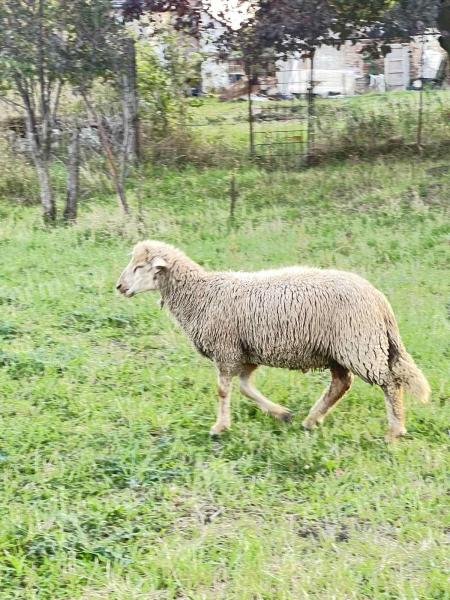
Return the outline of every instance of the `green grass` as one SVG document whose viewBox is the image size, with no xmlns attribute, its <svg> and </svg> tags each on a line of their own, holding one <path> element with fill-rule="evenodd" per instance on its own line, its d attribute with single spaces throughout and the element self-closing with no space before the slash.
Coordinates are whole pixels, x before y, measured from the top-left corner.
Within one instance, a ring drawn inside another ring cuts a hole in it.
<svg viewBox="0 0 450 600">
<path fill-rule="evenodd" d="M 442 600 L 448 597 L 448 437 L 449 433 L 448 322 L 448 208 L 450 172 L 446 160 L 392 160 L 321 167 L 298 173 L 266 173 L 247 167 L 237 173 L 239 192 L 234 228 L 228 223 L 228 172 L 219 169 L 152 172 L 143 187 L 129 190 L 132 203 L 140 193 L 144 200 L 144 225 L 116 214 L 114 198 L 83 205 L 78 226 L 43 230 L 38 210 L 0 202 L 0 599 L 111 599 L 278 600 L 293 599 Z M 293 409 L 298 416 L 288 425 L 267 418 L 234 389 L 232 430 L 216 442 L 207 436 L 216 408 L 214 369 L 196 353 L 165 310 L 159 310 L 156 295 L 143 295 L 129 301 L 113 294 L 114 282 L 126 262 L 133 243 L 143 235 L 175 243 L 208 268 L 254 269 L 296 263 L 347 269 L 361 273 L 385 292 L 394 307 L 406 346 L 429 379 L 434 393 L 430 406 L 407 401 L 408 437 L 392 447 L 382 441 L 387 424 L 381 391 L 358 381 L 321 429 L 307 435 L 299 424 L 328 381 L 327 372 L 305 374 L 262 368 L 256 380 L 268 397 Z"/>
</svg>

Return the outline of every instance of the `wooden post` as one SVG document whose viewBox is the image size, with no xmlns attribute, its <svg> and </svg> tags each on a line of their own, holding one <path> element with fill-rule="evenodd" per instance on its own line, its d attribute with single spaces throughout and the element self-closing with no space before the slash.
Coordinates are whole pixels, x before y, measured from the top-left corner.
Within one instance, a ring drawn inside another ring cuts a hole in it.
<svg viewBox="0 0 450 600">
<path fill-rule="evenodd" d="M 143 171 L 142 165 L 138 166 L 137 179 L 137 187 L 136 191 L 137 203 L 137 226 L 140 237 L 145 234 L 145 227 L 144 208 L 142 198 L 143 182 L 145 181 Z"/>
</svg>

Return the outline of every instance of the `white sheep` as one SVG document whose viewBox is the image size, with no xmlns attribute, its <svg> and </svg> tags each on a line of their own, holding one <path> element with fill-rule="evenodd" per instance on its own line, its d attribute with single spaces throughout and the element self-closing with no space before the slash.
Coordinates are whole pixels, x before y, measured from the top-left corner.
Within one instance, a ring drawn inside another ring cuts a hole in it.
<svg viewBox="0 0 450 600">
<path fill-rule="evenodd" d="M 402 396 L 404 388 L 425 403 L 431 392 L 425 378 L 403 346 L 393 312 L 384 295 L 363 278 L 349 272 L 303 267 L 295 267 L 249 273 L 239 272 L 208 272 L 173 246 L 157 241 L 143 241 L 135 246 L 131 260 L 117 281 L 117 290 L 129 297 L 144 291 L 159 290 L 162 303 L 167 306 L 200 353 L 214 362 L 218 370 L 219 407 L 217 420 L 210 432 L 217 435 L 231 426 L 230 395 L 232 378 L 239 375 L 241 392 L 254 401 L 264 411 L 282 420 L 289 420 L 292 414 L 289 410 L 268 400 L 251 384 L 251 375 L 259 365 L 302 370 L 330 368 L 332 377 L 330 385 L 311 409 L 303 424 L 308 430 L 324 420 L 326 415 L 351 386 L 353 373 L 359 376 L 366 382 L 379 385 L 384 392 L 389 423 L 388 440 L 406 434 Z"/>
</svg>

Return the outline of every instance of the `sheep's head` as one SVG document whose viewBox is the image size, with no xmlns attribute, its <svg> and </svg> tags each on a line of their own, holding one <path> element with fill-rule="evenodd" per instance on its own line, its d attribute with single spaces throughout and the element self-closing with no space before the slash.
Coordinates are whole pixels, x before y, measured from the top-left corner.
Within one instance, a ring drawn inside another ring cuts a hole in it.
<svg viewBox="0 0 450 600">
<path fill-rule="evenodd" d="M 156 243 L 148 242 L 140 242 L 134 248 L 130 262 L 124 269 L 119 278 L 116 285 L 116 289 L 127 297 L 131 297 L 139 293 L 159 289 L 158 276 L 161 271 L 167 268 L 167 262 L 161 255 L 160 249 Z"/>
</svg>

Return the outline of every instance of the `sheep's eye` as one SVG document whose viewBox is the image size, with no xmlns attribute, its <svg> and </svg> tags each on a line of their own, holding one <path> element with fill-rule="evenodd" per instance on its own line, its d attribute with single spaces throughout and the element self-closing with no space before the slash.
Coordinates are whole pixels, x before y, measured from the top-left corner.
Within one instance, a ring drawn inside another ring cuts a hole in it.
<svg viewBox="0 0 450 600">
<path fill-rule="evenodd" d="M 143 265 L 137 265 L 135 268 L 134 266 L 133 273 L 137 273 L 136 272 L 138 269 L 143 268 Z"/>
</svg>

